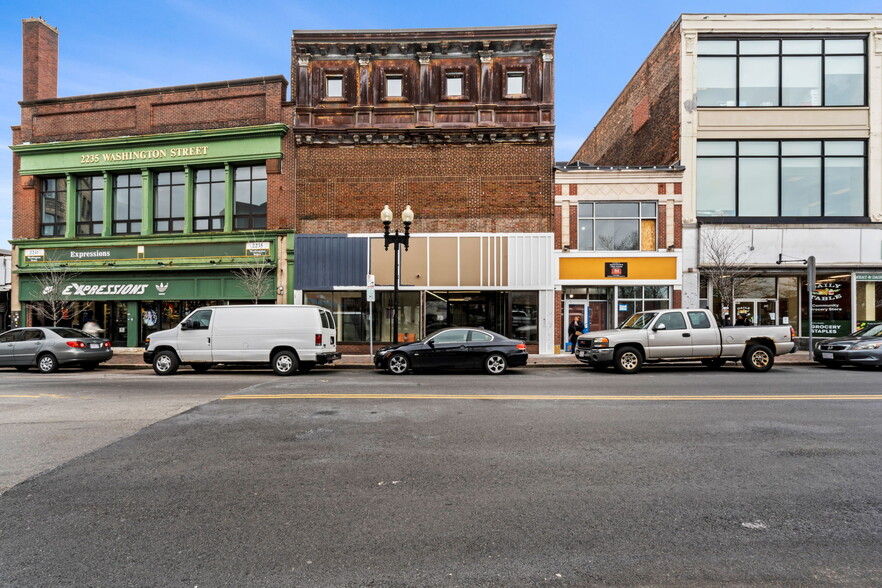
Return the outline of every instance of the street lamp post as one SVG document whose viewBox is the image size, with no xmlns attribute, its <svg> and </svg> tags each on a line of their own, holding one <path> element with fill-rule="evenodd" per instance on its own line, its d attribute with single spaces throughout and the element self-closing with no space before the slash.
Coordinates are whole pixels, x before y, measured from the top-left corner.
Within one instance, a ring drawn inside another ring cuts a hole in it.
<svg viewBox="0 0 882 588">
<path fill-rule="evenodd" d="M 411 209 L 410 205 L 406 205 L 401 214 L 401 219 L 404 225 L 404 234 L 399 234 L 397 227 L 393 235 L 390 232 L 390 226 L 393 218 L 393 214 L 388 205 L 384 205 L 380 217 L 384 225 L 384 236 L 385 250 L 389 249 L 390 244 L 394 245 L 394 269 L 393 292 L 393 343 L 397 343 L 398 339 L 398 302 L 400 271 L 400 246 L 403 245 L 405 250 L 409 249 L 410 227 L 414 218 L 414 214 Z"/>
</svg>

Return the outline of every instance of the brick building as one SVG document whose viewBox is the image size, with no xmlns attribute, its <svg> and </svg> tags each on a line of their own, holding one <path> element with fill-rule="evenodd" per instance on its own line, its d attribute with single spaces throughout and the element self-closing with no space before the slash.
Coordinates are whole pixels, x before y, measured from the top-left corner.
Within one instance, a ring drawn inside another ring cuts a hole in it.
<svg viewBox="0 0 882 588">
<path fill-rule="evenodd" d="M 290 182 L 282 176 L 283 142 L 291 110 L 285 101 L 287 81 L 281 76 L 71 97 L 57 97 L 57 30 L 40 19 L 23 20 L 23 91 L 21 125 L 13 128 L 13 243 L 12 316 L 14 324 L 29 325 L 55 321 L 37 311 L 48 298 L 63 303 L 62 324 L 77 325 L 95 317 L 116 345 L 139 346 L 152 331 L 173 326 L 191 309 L 202 304 L 252 300 L 283 301 L 292 295 L 286 288 L 291 268 L 289 227 L 278 223 L 280 199 L 267 196 L 283 193 Z M 249 288 L 236 273 L 266 267 L 270 273 L 259 288 Z"/>
<path fill-rule="evenodd" d="M 196 304 L 252 300 L 322 304 L 335 311 L 341 350 L 366 350 L 370 342 L 395 340 L 390 326 L 393 255 L 383 249 L 379 211 L 388 203 L 396 213 L 409 204 L 417 214 L 409 249 L 402 257 L 399 339 L 415 338 L 447 324 L 479 325 L 526 338 L 534 349 L 552 346 L 553 281 L 551 259 L 553 220 L 553 26 L 389 31 L 294 31 L 291 100 L 287 100 L 287 80 L 279 76 L 71 97 L 57 97 L 58 31 L 40 19 L 23 20 L 23 92 L 21 125 L 14 128 L 13 315 L 19 325 L 46 321 L 37 311 L 47 278 L 61 279 L 70 325 L 97 317 L 117 344 L 138 346 L 150 332 L 175 325 Z M 268 267 L 271 275 L 256 292 L 237 273 Z M 376 304 L 368 303 L 366 274 L 376 275 Z"/>
<path fill-rule="evenodd" d="M 480 326 L 527 339 L 533 349 L 551 349 L 554 326 L 548 318 L 552 308 L 551 242 L 553 227 L 553 26 L 461 29 L 358 31 L 294 31 L 292 42 L 292 98 L 295 118 L 288 140 L 294 142 L 294 195 L 290 212 L 298 235 L 295 288 L 305 302 L 325 305 L 337 315 L 344 350 L 362 349 L 369 340 L 391 341 L 393 253 L 383 249 L 379 214 L 385 204 L 397 213 L 410 204 L 416 215 L 410 247 L 401 257 L 401 294 L 399 339 L 410 340 L 447 325 Z M 364 276 L 375 274 L 377 286 L 373 334 L 366 321 L 370 315 Z"/>
<path fill-rule="evenodd" d="M 882 321 L 882 78 L 882 16 L 875 14 L 682 15 L 665 34 L 573 158 L 596 165 L 683 165 L 683 305 L 710 305 L 721 315 L 745 311 L 758 324 L 792 324 L 802 337 L 846 334 L 865 324 Z M 734 278 L 713 289 L 714 254 L 727 250 L 726 263 L 737 268 Z M 804 261 L 811 255 L 818 261 L 818 280 L 808 288 Z M 809 304 L 814 308 L 811 330 L 807 322 Z"/>
</svg>

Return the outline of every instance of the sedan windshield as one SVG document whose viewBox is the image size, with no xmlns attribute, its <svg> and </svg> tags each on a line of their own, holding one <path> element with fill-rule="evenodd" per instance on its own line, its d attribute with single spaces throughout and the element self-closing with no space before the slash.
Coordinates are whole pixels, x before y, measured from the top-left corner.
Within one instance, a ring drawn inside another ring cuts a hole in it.
<svg viewBox="0 0 882 588">
<path fill-rule="evenodd" d="M 882 323 L 879 324 L 869 325 L 853 333 L 852 336 L 861 337 L 882 337 Z"/>
<path fill-rule="evenodd" d="M 635 314 L 628 318 L 620 327 L 623 329 L 646 329 L 652 321 L 657 315 L 657 313 L 641 313 L 639 314 Z"/>
</svg>

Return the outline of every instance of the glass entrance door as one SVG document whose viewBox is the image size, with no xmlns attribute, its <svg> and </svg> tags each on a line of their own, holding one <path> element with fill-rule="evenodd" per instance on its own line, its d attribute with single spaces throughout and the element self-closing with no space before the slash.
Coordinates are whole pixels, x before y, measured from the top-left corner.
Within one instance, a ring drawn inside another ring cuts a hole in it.
<svg viewBox="0 0 882 588">
<path fill-rule="evenodd" d="M 777 309 L 777 300 L 773 299 L 737 299 L 735 302 L 735 320 L 743 313 L 746 314 L 752 324 L 757 325 L 774 325 L 778 324 L 779 320 Z"/>
<path fill-rule="evenodd" d="M 564 320 L 562 334 L 561 350 L 566 351 L 567 345 L 570 341 L 568 327 L 575 317 L 579 317 L 587 328 L 589 324 L 589 303 L 585 301 L 565 301 Z"/>
</svg>

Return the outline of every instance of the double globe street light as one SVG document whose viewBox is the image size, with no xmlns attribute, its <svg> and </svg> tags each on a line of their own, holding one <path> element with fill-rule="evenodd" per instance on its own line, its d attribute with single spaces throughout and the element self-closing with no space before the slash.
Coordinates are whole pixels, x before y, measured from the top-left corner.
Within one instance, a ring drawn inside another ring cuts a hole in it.
<svg viewBox="0 0 882 588">
<path fill-rule="evenodd" d="M 400 246 L 404 244 L 404 249 L 408 251 L 410 235 L 410 227 L 415 217 L 410 205 L 406 205 L 401 214 L 401 219 L 404 226 L 403 236 L 396 227 L 394 234 L 390 233 L 390 226 L 394 215 L 388 205 L 384 205 L 380 218 L 384 225 L 384 234 L 385 250 L 389 249 L 390 244 L 394 245 L 394 269 L 393 292 L 393 343 L 398 342 L 398 302 L 400 271 Z"/>
</svg>

